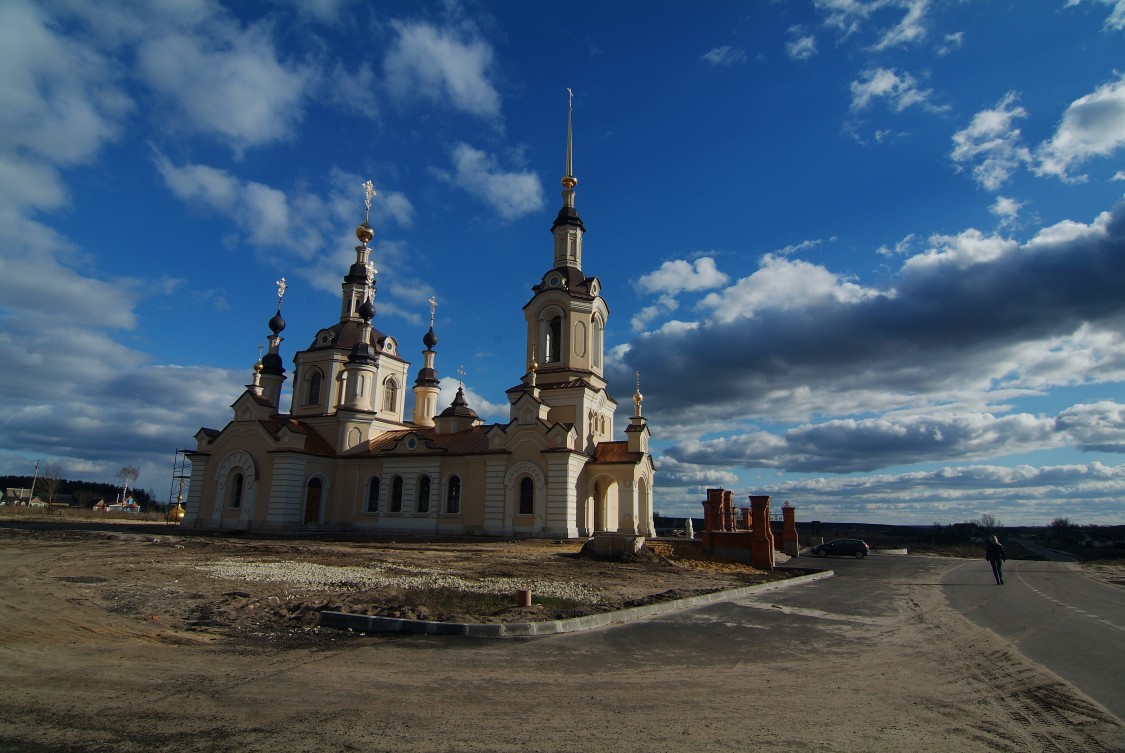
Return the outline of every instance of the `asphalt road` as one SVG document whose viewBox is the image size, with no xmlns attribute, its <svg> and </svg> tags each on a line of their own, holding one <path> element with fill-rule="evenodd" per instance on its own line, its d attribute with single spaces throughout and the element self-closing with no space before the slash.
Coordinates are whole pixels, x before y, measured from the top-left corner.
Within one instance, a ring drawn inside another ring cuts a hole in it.
<svg viewBox="0 0 1125 753">
<path fill-rule="evenodd" d="M 942 579 L 942 587 L 951 606 L 978 624 L 1013 642 L 1020 652 L 1059 675 L 1100 703 L 1121 720 L 1125 718 L 1125 588 L 1092 580 L 1076 572 L 1076 565 L 1060 562 L 1018 561 L 1010 560 L 1005 563 L 1005 585 L 995 585 L 988 562 L 981 559 L 967 562 L 947 572 Z"/>
</svg>

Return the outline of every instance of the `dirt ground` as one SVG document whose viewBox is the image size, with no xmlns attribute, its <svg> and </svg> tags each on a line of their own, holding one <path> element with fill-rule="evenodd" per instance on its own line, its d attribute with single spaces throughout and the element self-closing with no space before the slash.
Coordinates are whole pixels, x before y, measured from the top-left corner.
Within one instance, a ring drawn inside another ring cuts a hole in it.
<svg viewBox="0 0 1125 753">
<path fill-rule="evenodd" d="M 744 585 L 775 576 L 666 546 L 635 562 L 607 562 L 581 557 L 575 542 L 493 541 L 431 543 L 230 538 L 190 535 L 152 525 L 115 530 L 0 529 L 0 750 L 57 753 L 64 751 L 292 751 L 315 750 L 510 751 L 735 750 L 751 744 L 761 750 L 988 750 L 1115 751 L 1124 742 L 1119 723 L 1070 688 L 944 607 L 932 588 L 906 594 L 894 617 L 835 626 L 849 636 L 849 651 L 808 646 L 813 666 L 798 652 L 737 666 L 704 667 L 707 658 L 659 659 L 618 645 L 608 666 L 577 637 L 513 641 L 358 636 L 315 627 L 320 609 L 449 621 L 528 621 L 581 614 Z M 847 669 L 858 661 L 882 679 L 858 695 L 801 679 Z M 527 610 L 508 603 L 512 586 L 531 588 L 536 603 Z M 476 594 L 473 583 L 501 587 L 501 602 Z M 604 630 L 586 638 L 603 649 L 621 634 Z M 668 657 L 693 651 L 692 646 L 666 649 Z M 1038 698 L 1050 687 L 1050 704 Z"/>
</svg>

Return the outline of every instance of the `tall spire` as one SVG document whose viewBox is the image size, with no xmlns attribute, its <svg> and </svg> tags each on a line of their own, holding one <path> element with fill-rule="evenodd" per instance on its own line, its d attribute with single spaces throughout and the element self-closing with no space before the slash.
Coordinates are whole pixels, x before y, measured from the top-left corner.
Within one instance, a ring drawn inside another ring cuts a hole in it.
<svg viewBox="0 0 1125 753">
<path fill-rule="evenodd" d="M 577 184 L 577 180 L 573 174 L 573 140 L 572 133 L 573 91 L 568 86 L 567 90 L 568 94 L 567 142 L 566 157 L 565 174 L 561 181 L 562 185 L 567 189 L 573 189 Z"/>
<path fill-rule="evenodd" d="M 581 236 L 585 232 L 585 228 L 574 206 L 574 189 L 578 182 L 573 173 L 573 91 L 567 87 L 568 101 L 566 155 L 565 175 L 561 178 L 563 204 L 552 226 L 552 232 L 555 236 L 554 251 L 554 269 L 567 267 L 581 270 Z"/>
</svg>

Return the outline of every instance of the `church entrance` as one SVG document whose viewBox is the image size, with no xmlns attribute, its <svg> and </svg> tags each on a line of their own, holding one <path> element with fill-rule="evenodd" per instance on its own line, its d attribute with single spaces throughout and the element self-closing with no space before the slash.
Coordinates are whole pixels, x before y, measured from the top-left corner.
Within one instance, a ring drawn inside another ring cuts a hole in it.
<svg viewBox="0 0 1125 753">
<path fill-rule="evenodd" d="M 320 520 L 322 489 L 322 481 L 318 478 L 309 479 L 306 490 L 304 517 L 303 522 L 306 524 L 318 524 Z"/>
</svg>

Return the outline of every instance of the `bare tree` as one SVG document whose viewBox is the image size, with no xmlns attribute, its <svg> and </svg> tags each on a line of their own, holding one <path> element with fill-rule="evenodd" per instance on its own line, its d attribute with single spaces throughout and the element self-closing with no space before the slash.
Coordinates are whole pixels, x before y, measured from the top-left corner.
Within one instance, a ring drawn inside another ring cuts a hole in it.
<svg viewBox="0 0 1125 753">
<path fill-rule="evenodd" d="M 52 462 L 44 465 L 40 478 L 40 482 L 48 499 L 48 504 L 53 504 L 55 494 L 57 493 L 63 481 L 60 465 L 56 462 Z"/>
<path fill-rule="evenodd" d="M 1078 526 L 1067 518 L 1063 517 L 1058 517 L 1051 521 L 1047 528 L 1051 529 L 1053 538 L 1057 538 L 1060 543 L 1066 543 L 1073 538 Z"/>
<path fill-rule="evenodd" d="M 978 524 L 981 528 L 993 533 L 1004 526 L 997 517 L 989 513 L 981 514 Z"/>
<path fill-rule="evenodd" d="M 124 466 L 116 475 L 123 480 L 124 488 L 121 502 L 124 502 L 128 495 L 128 489 L 131 483 L 135 482 L 138 477 L 140 472 L 138 468 L 130 466 Z"/>
</svg>

